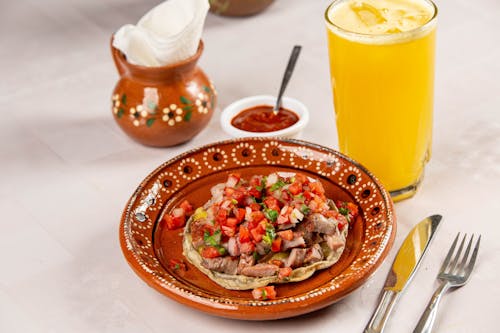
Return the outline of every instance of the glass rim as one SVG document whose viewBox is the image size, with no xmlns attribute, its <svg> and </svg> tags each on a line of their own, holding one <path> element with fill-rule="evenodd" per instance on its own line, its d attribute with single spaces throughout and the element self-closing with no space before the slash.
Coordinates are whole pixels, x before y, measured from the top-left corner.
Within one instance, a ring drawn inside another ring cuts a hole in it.
<svg viewBox="0 0 500 333">
<path fill-rule="evenodd" d="M 419 33 L 427 30 L 429 26 L 433 25 L 437 18 L 438 12 L 438 8 L 435 3 L 431 0 L 423 0 L 431 6 L 433 10 L 433 15 L 427 22 L 422 25 L 410 30 L 395 33 L 387 34 L 376 34 L 360 33 L 349 30 L 341 27 L 332 22 L 328 14 L 332 8 L 342 2 L 349 1 L 347 0 L 334 0 L 326 9 L 324 14 L 325 20 L 329 28 L 335 29 L 341 33 L 353 37 L 360 37 L 365 39 L 381 41 L 379 40 L 389 40 L 404 39 L 404 37 L 412 36 Z"/>
</svg>

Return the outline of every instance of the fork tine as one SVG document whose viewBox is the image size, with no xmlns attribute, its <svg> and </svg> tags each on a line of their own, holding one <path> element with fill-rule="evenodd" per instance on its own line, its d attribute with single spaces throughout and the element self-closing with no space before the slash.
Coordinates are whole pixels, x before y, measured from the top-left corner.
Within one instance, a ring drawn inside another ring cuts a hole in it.
<svg viewBox="0 0 500 333">
<path fill-rule="evenodd" d="M 456 254 L 455 255 L 451 264 L 448 272 L 449 274 L 453 274 L 459 259 L 464 246 L 465 241 L 467 236 L 467 234 L 464 234 L 464 235 L 461 242 Z"/>
<path fill-rule="evenodd" d="M 441 267 L 440 272 L 444 272 L 448 265 L 452 256 L 458 240 L 460 233 L 458 233 L 447 255 Z"/>
<path fill-rule="evenodd" d="M 468 279 L 474 267 L 480 245 L 481 235 L 479 235 L 479 237 L 474 248 L 471 258 L 468 265 L 467 266 L 465 274 L 465 278 Z"/>
<path fill-rule="evenodd" d="M 469 254 L 472 244 L 474 237 L 474 233 L 468 243 L 468 245 L 464 254 L 463 258 L 461 262 L 457 268 L 457 274 L 460 274 L 464 269 L 468 259 L 469 259 Z"/>
</svg>

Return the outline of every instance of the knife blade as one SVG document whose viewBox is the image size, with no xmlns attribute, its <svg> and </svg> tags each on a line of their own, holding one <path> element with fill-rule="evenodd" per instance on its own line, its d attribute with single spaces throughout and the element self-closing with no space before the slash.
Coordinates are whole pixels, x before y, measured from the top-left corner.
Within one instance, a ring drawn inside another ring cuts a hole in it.
<svg viewBox="0 0 500 333">
<path fill-rule="evenodd" d="M 424 256 L 439 224 L 442 218 L 442 215 L 432 215 L 419 222 L 409 233 L 403 242 L 395 258 L 390 271 L 386 279 L 379 303 L 363 333 L 382 333 L 386 323 L 397 301 L 407 285 L 410 283 Z"/>
</svg>

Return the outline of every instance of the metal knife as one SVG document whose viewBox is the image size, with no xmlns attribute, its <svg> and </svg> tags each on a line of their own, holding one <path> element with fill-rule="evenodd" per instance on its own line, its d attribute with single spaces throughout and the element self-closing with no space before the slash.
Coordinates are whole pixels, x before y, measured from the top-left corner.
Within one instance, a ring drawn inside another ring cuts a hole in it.
<svg viewBox="0 0 500 333">
<path fill-rule="evenodd" d="M 396 256 L 391 269 L 387 277 L 379 303 L 363 333 L 382 333 L 386 323 L 401 293 L 411 280 L 414 274 L 418 268 L 422 258 L 425 254 L 429 244 L 433 237 L 442 217 L 441 215 L 432 215 L 419 222 L 410 232 L 402 244 Z"/>
</svg>

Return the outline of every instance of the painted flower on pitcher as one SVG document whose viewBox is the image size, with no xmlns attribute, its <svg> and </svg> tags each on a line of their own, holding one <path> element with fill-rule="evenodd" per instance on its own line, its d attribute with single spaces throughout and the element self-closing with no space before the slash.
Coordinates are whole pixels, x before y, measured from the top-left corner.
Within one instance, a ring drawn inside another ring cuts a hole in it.
<svg viewBox="0 0 500 333">
<path fill-rule="evenodd" d="M 126 114 L 135 127 L 145 125 L 150 128 L 157 120 L 164 122 L 171 126 L 185 122 L 190 122 L 195 110 L 202 115 L 207 115 L 213 106 L 215 94 L 213 87 L 203 86 L 203 90 L 197 94 L 195 98 L 191 99 L 189 97 L 181 95 L 176 103 L 172 101 L 164 106 L 159 106 L 159 94 L 157 88 L 144 88 L 144 95 L 141 103 L 134 105 L 127 104 L 127 98 L 126 94 L 114 94 L 112 97 L 112 106 L 113 112 L 119 119 Z"/>
<path fill-rule="evenodd" d="M 155 115 L 157 114 L 158 106 L 158 92 L 156 88 L 144 88 L 144 95 L 142 103 L 143 104 L 139 104 L 134 107 L 130 107 L 129 112 L 129 116 L 132 120 L 133 125 L 137 127 L 142 125 L 146 125 L 147 127 L 151 127 L 156 120 Z"/>
<path fill-rule="evenodd" d="M 127 95 L 123 94 L 120 99 L 120 95 L 118 94 L 114 94 L 112 97 L 113 113 L 119 118 L 121 118 L 125 112 L 124 105 L 125 103 L 126 105 L 126 96 Z"/>
<path fill-rule="evenodd" d="M 167 123 L 171 126 L 175 125 L 175 123 L 181 122 L 183 119 L 182 114 L 183 116 L 183 109 L 179 106 L 175 104 L 170 104 L 170 106 L 163 109 L 163 113 L 162 120 Z"/>
<path fill-rule="evenodd" d="M 137 127 L 138 126 L 145 124 L 146 122 L 145 118 L 141 116 L 141 112 L 134 107 L 131 107 L 129 110 L 129 117 L 131 118 L 133 125 Z"/>
<path fill-rule="evenodd" d="M 195 104 L 197 107 L 198 112 L 203 114 L 207 114 L 209 110 L 209 97 L 208 95 L 203 93 L 199 93 L 196 100 L 195 99 Z"/>
</svg>

